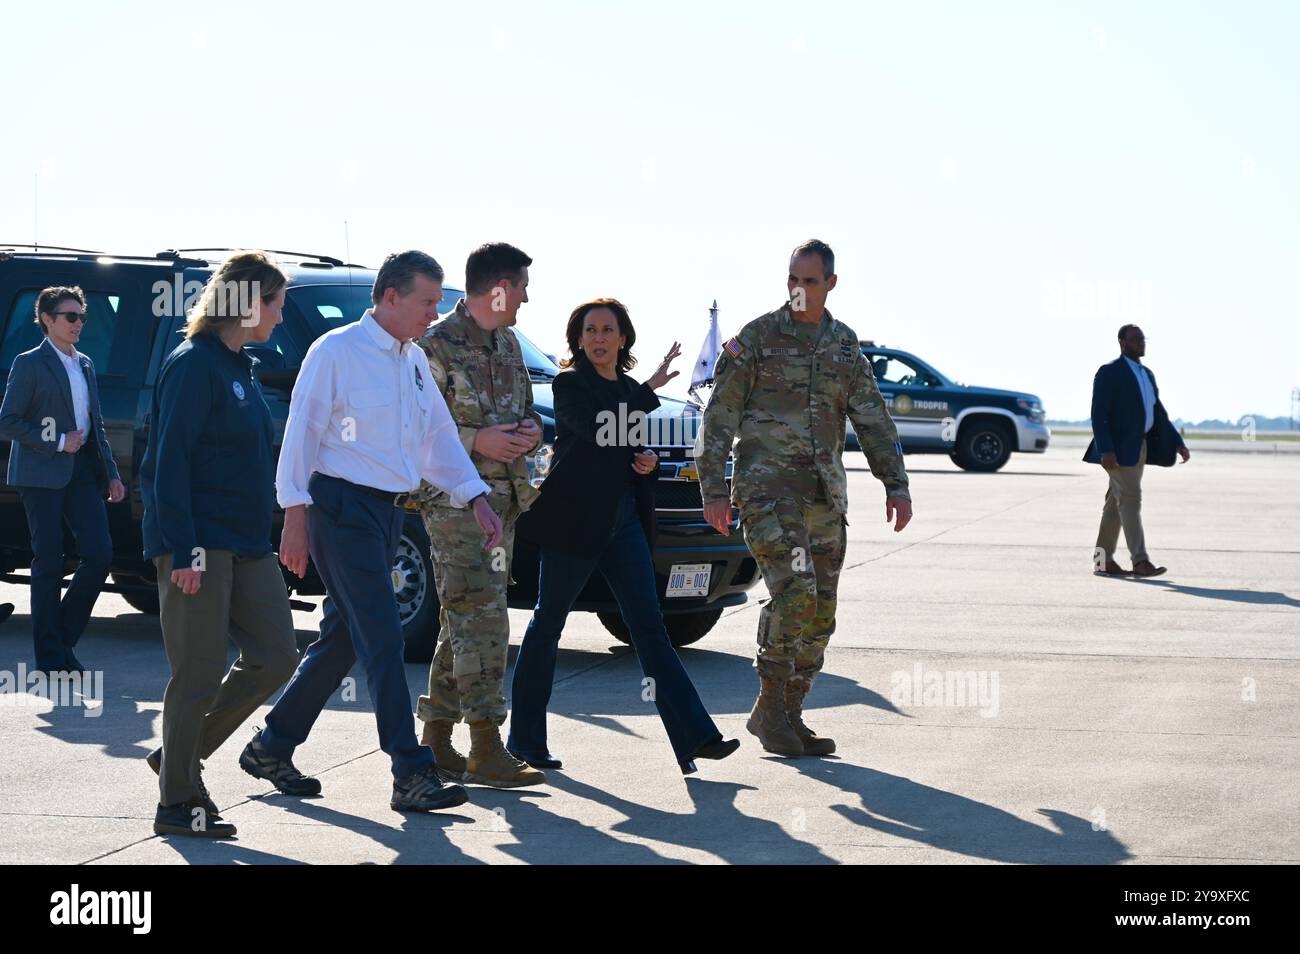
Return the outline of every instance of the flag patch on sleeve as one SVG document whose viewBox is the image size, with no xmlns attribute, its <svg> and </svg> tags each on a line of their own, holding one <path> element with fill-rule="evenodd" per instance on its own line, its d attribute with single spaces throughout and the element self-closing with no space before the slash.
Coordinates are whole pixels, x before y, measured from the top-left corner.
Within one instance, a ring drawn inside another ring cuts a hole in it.
<svg viewBox="0 0 1300 954">
<path fill-rule="evenodd" d="M 745 349 L 738 339 L 734 337 L 725 342 L 723 349 L 734 358 L 739 358 Z"/>
</svg>

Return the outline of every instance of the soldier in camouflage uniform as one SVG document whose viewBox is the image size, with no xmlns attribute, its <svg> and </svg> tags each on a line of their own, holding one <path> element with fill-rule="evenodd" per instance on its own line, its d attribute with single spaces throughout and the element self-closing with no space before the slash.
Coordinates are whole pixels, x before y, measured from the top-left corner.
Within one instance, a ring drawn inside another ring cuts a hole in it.
<svg viewBox="0 0 1300 954">
<path fill-rule="evenodd" d="M 885 485 L 887 521 L 897 513 L 896 530 L 902 530 L 912 515 L 908 483 L 897 433 L 855 332 L 825 311 L 825 297 L 835 284 L 833 252 L 816 240 L 797 247 L 791 257 L 788 304 L 749 323 L 725 345 L 715 367 L 715 386 L 702 422 L 697 459 L 706 519 L 721 532 L 729 535 L 731 505 L 738 507 L 745 540 L 761 571 L 771 597 L 760 613 L 757 660 L 761 689 L 747 726 L 766 750 L 788 756 L 828 754 L 836 749 L 833 740 L 817 736 L 802 720 L 803 703 L 823 662 L 824 651 L 835 626 L 837 581 L 845 556 L 847 495 L 843 461 L 846 416 L 851 419 L 874 476 Z M 730 501 L 723 468 L 737 438 Z"/>
<path fill-rule="evenodd" d="M 485 482 L 493 489 L 488 501 L 502 521 L 505 535 L 498 549 L 485 554 L 472 512 L 451 506 L 446 495 L 425 484 L 418 497 L 424 524 L 430 538 L 441 610 L 439 639 L 430 670 L 429 692 L 419 698 L 417 715 L 426 725 L 422 742 L 432 747 L 440 773 L 455 780 L 498 787 L 514 787 L 542 783 L 545 774 L 515 758 L 503 746 L 499 732 L 507 713 L 503 690 L 509 635 L 507 599 L 515 520 L 535 499 L 524 456 L 541 442 L 542 423 L 532 406 L 531 384 L 517 337 L 510 331 L 520 304 L 527 301 L 528 266 L 532 260 L 515 247 L 496 242 L 472 252 L 466 267 L 467 298 L 417 342 L 427 355 L 432 375 L 459 429 L 462 442 Z M 471 750 L 466 758 L 451 743 L 453 725 L 462 718 L 471 726 Z"/>
</svg>

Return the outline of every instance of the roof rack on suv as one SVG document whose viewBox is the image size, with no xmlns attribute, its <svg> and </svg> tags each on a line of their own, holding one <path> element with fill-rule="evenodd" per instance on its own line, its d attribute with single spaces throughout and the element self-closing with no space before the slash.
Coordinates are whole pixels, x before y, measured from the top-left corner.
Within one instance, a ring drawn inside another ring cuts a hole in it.
<svg viewBox="0 0 1300 954">
<path fill-rule="evenodd" d="M 116 261 L 160 263 L 165 260 L 175 266 L 208 264 L 202 260 L 188 260 L 174 254 L 149 256 L 109 253 L 101 251 L 32 243 L 0 243 L 0 261 L 5 261 L 20 255 L 30 258 L 54 259 L 75 258 L 80 261 L 98 261 L 111 260 Z"/>
<path fill-rule="evenodd" d="M 335 267 L 344 267 L 365 268 L 366 266 L 353 263 L 347 263 L 335 257 L 316 254 L 273 249 L 264 249 L 268 252 L 277 256 L 297 259 L 306 264 L 319 263 L 326 266 Z M 159 253 L 159 257 L 166 255 L 178 255 L 186 253 L 213 252 L 223 252 L 234 253 L 242 250 L 238 249 L 219 247 L 203 247 L 201 248 L 171 249 Z"/>
<path fill-rule="evenodd" d="M 32 249 L 38 252 L 42 250 L 50 252 L 71 252 L 83 254 L 103 255 L 105 253 L 99 251 L 51 245 L 45 245 L 29 243 L 8 243 L 0 242 L 0 249 L 8 250 L 25 249 Z"/>
</svg>

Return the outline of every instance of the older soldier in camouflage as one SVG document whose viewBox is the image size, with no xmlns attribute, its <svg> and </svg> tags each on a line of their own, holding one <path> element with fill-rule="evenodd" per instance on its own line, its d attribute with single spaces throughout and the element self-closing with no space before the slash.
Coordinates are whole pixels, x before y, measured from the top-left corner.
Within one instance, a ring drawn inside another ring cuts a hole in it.
<svg viewBox="0 0 1300 954">
<path fill-rule="evenodd" d="M 465 449 L 492 490 L 488 501 L 502 521 L 505 535 L 499 548 L 486 555 L 475 539 L 473 513 L 451 505 L 445 494 L 426 484 L 417 497 L 431 545 L 441 609 L 439 641 L 430 670 L 428 694 L 419 698 L 417 715 L 426 724 L 422 741 L 433 749 L 440 773 L 453 780 L 498 787 L 516 787 L 544 782 L 544 774 L 508 753 L 499 732 L 507 713 L 503 689 L 509 638 L 507 591 L 515 521 L 536 497 L 523 456 L 541 443 L 542 423 L 532 406 L 531 384 L 517 337 L 510 331 L 520 304 L 527 301 L 528 256 L 503 242 L 482 246 L 470 255 L 466 268 L 467 298 L 418 342 L 427 355 L 432 376 L 458 426 Z M 452 727 L 462 718 L 470 725 L 471 748 L 467 758 L 452 745 Z"/>
<path fill-rule="evenodd" d="M 886 487 L 886 520 L 897 518 L 895 530 L 900 532 L 912 516 L 908 482 L 897 434 L 854 331 L 825 311 L 825 298 L 836 282 L 831 248 L 815 240 L 796 248 L 790 261 L 789 303 L 750 322 L 725 345 L 715 367 L 715 386 L 702 423 L 697 460 L 706 519 L 721 532 L 729 535 L 731 505 L 738 507 L 745 540 L 759 566 L 771 597 L 760 613 L 756 666 L 762 686 L 747 726 L 767 751 L 787 756 L 831 754 L 834 740 L 817 736 L 802 720 L 803 703 L 823 662 L 824 652 L 835 626 L 837 583 L 845 556 L 847 492 L 843 461 L 846 416 L 851 419 L 874 476 Z M 736 440 L 730 501 L 723 468 Z"/>
</svg>

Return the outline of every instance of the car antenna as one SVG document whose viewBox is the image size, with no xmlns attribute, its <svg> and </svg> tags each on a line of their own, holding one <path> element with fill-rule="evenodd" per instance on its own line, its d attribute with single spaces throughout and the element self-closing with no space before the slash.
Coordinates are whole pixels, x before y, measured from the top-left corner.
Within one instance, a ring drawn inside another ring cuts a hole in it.
<svg viewBox="0 0 1300 954">
<path fill-rule="evenodd" d="M 345 249 L 348 271 L 348 279 L 349 291 L 351 294 L 352 284 L 352 257 L 350 253 L 350 245 L 348 221 L 344 219 L 345 243 Z M 349 308 L 352 307 L 351 299 L 349 299 Z"/>
</svg>

